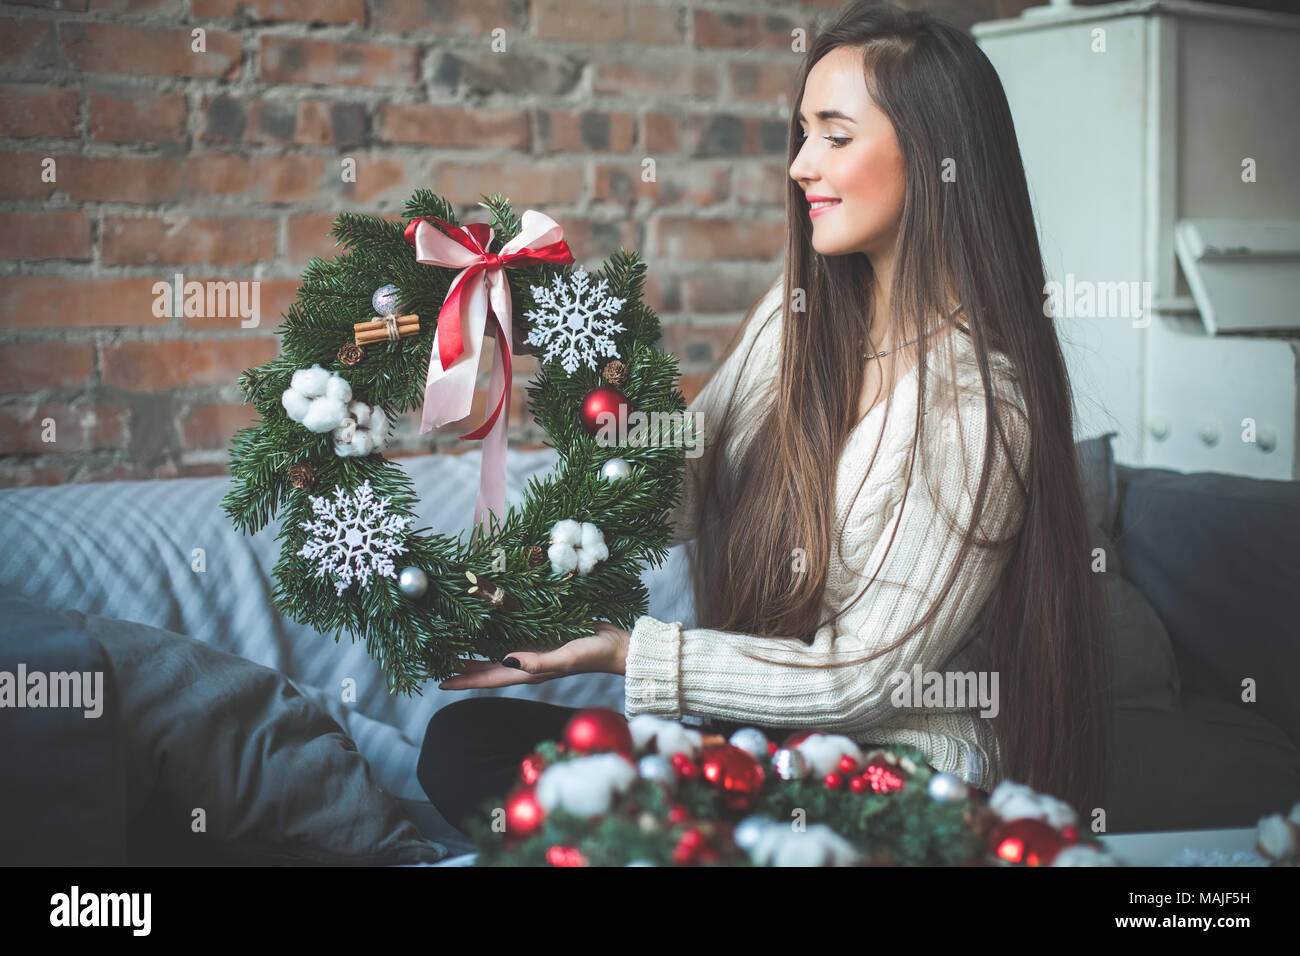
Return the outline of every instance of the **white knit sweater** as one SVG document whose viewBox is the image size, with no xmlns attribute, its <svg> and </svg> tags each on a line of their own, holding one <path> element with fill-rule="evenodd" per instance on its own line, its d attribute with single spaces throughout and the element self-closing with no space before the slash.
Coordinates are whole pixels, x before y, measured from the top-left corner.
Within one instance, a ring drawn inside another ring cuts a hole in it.
<svg viewBox="0 0 1300 956">
<path fill-rule="evenodd" d="M 672 719 L 695 716 L 772 727 L 798 727 L 842 734 L 862 743 L 914 745 L 928 755 L 933 766 L 989 791 L 1003 776 L 991 718 L 979 716 L 981 708 L 896 707 L 891 698 L 900 672 L 953 672 L 988 672 L 983 647 L 974 640 L 959 648 L 998 580 L 1010 552 L 971 548 L 941 609 L 929 626 L 893 651 L 866 664 L 827 669 L 784 666 L 858 658 L 893 642 L 929 609 L 954 567 L 964 531 L 971 523 L 985 446 L 983 388 L 969 332 L 942 335 L 927 356 L 927 447 L 934 450 L 933 465 L 923 470 L 920 448 L 898 530 L 876 580 L 845 614 L 817 631 L 812 643 L 700 628 L 643 616 L 634 624 L 626 658 L 625 714 L 650 713 Z M 836 483 L 837 530 L 844 548 L 832 548 L 822 619 L 853 601 L 884 556 L 902 499 L 915 423 L 916 371 L 914 367 L 898 381 L 888 403 L 882 399 L 851 433 L 839 462 Z M 703 414 L 704 433 L 720 418 L 730 395 L 736 394 L 742 422 L 726 453 L 732 462 L 770 400 L 780 345 L 780 282 L 763 298 L 736 348 L 688 407 Z M 994 461 L 979 528 L 980 534 L 1002 538 L 1020 526 L 1024 498 L 994 435 Z M 1009 359 L 992 352 L 990 362 L 1004 430 L 1024 476 L 1030 443 L 1023 399 Z M 696 535 L 691 481 L 686 481 L 675 519 L 674 545 Z M 884 423 L 876 464 L 854 501 Z M 781 663 L 754 662 L 739 652 L 743 649 Z M 707 460 L 686 458 L 688 474 Z M 746 369 L 741 369 L 751 341 L 755 349 Z"/>
</svg>

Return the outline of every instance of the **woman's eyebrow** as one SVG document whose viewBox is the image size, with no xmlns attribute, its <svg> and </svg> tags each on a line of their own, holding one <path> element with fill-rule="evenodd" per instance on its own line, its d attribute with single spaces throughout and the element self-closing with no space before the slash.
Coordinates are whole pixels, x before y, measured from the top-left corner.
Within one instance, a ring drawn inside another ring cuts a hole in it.
<svg viewBox="0 0 1300 956">
<path fill-rule="evenodd" d="M 838 110 L 830 109 L 816 111 L 815 116 L 819 119 L 823 120 L 834 119 L 842 119 L 854 124 L 856 122 L 853 118 Z M 795 115 L 800 122 L 807 122 L 801 111 Z"/>
</svg>

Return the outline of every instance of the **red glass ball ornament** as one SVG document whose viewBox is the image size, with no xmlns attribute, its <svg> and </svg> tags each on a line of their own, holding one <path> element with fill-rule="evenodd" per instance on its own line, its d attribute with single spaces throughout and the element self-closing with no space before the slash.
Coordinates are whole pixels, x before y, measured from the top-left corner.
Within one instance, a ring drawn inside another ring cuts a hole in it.
<svg viewBox="0 0 1300 956">
<path fill-rule="evenodd" d="M 849 787 L 852 792 L 861 794 L 871 789 L 867 778 L 863 776 L 854 776 L 849 781 Z"/>
<path fill-rule="evenodd" d="M 587 866 L 588 862 L 578 849 L 573 847 L 556 846 L 549 847 L 545 855 L 548 863 L 554 866 Z"/>
<path fill-rule="evenodd" d="M 767 746 L 767 752 L 769 757 L 776 753 L 779 748 L 778 744 L 774 741 L 769 740 Z"/>
<path fill-rule="evenodd" d="M 880 757 L 870 761 L 863 769 L 863 774 L 872 790 L 878 793 L 892 793 L 902 789 L 907 779 L 906 774 L 899 768 L 890 764 Z"/>
<path fill-rule="evenodd" d="M 1060 832 L 1045 821 L 1025 818 L 1005 822 L 996 827 L 990 835 L 988 846 L 991 853 L 1002 860 L 1029 866 L 1049 866 L 1067 842 Z"/>
<path fill-rule="evenodd" d="M 507 834 L 513 837 L 526 837 L 536 832 L 541 826 L 545 817 L 544 809 L 537 800 L 532 787 L 523 787 L 516 790 L 508 799 L 505 807 L 506 813 Z"/>
<path fill-rule="evenodd" d="M 848 755 L 841 756 L 838 766 L 839 770 L 846 774 L 853 774 L 857 769 L 857 761 L 852 757 Z"/>
<path fill-rule="evenodd" d="M 545 763 L 540 754 L 534 752 L 524 757 L 521 763 L 521 778 L 526 785 L 533 786 L 545 768 Z"/>
<path fill-rule="evenodd" d="M 730 810 L 749 810 L 757 803 L 765 776 L 763 768 L 751 754 L 731 744 L 722 744 L 704 748 L 699 759 L 702 777 L 724 794 L 724 802 Z"/>
<path fill-rule="evenodd" d="M 619 753 L 630 758 L 633 752 L 633 742 L 627 720 L 623 715 L 610 708 L 587 708 L 574 715 L 565 727 L 564 742 L 577 754 L 591 754 L 609 752 Z"/>
<path fill-rule="evenodd" d="M 614 428 L 619 432 L 623 432 L 626 426 L 627 418 L 632 409 L 627 397 L 617 389 L 608 385 L 602 385 L 592 390 L 583 398 L 579 413 L 580 420 L 585 430 L 592 435 L 597 434 L 607 419 L 600 417 L 606 413 L 611 413 L 615 416 L 612 420 Z"/>
<path fill-rule="evenodd" d="M 669 822 L 673 824 L 679 824 L 685 821 L 690 817 L 687 808 L 679 804 L 673 806 L 670 810 L 668 816 Z"/>
<path fill-rule="evenodd" d="M 841 775 L 835 772 L 830 772 L 824 776 L 823 781 L 825 786 L 830 789 L 836 789 L 840 787 L 842 782 Z"/>
<path fill-rule="evenodd" d="M 693 848 L 679 843 L 674 847 L 673 854 L 673 860 L 678 865 L 689 865 L 695 862 L 696 852 Z"/>
</svg>

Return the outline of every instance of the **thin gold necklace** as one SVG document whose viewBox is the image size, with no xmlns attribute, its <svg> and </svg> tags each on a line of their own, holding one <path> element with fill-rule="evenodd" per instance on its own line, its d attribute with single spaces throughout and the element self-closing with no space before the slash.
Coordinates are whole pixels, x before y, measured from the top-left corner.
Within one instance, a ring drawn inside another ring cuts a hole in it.
<svg viewBox="0 0 1300 956">
<path fill-rule="evenodd" d="M 863 357 L 867 359 L 873 359 L 882 357 L 897 349 L 904 347 L 917 341 L 924 335 L 929 334 L 936 329 L 941 327 L 945 323 L 940 323 L 939 325 L 926 330 L 917 336 L 905 342 L 887 349 L 873 353 L 869 351 L 863 352 Z M 955 315 L 962 307 L 960 303 L 947 315 L 950 318 Z"/>
</svg>

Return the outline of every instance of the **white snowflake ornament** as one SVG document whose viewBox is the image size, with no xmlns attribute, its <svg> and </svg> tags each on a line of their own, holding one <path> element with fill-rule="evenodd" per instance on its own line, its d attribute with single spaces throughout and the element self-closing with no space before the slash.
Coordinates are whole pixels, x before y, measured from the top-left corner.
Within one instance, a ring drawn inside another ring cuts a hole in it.
<svg viewBox="0 0 1300 956">
<path fill-rule="evenodd" d="M 311 534 L 297 555 L 318 561 L 314 577 L 333 575 L 338 596 L 355 581 L 363 589 L 368 589 L 371 577 L 376 574 L 392 578 L 397 577 L 392 556 L 406 552 L 408 548 L 400 541 L 410 517 L 386 514 L 391 498 L 375 499 L 368 478 L 353 495 L 349 495 L 340 487 L 336 487 L 333 501 L 324 496 L 309 496 L 318 520 L 298 524 Z"/>
<path fill-rule="evenodd" d="M 603 279 L 593 288 L 589 288 L 590 278 L 583 267 L 568 275 L 556 274 L 551 288 L 532 286 L 532 292 L 539 307 L 524 313 L 534 323 L 525 341 L 532 345 L 546 348 L 542 361 L 560 359 L 562 367 L 571 375 L 582 363 L 595 370 L 602 356 L 617 357 L 617 350 L 612 338 L 615 333 L 624 331 L 624 326 L 615 320 L 626 300 L 610 296 L 606 290 L 607 280 Z"/>
<path fill-rule="evenodd" d="M 548 553 L 554 573 L 564 575 L 576 569 L 580 577 L 589 574 L 597 563 L 608 558 L 609 552 L 601 531 L 596 525 L 588 522 L 581 523 L 571 519 L 563 519 L 555 524 L 551 530 L 551 544 Z"/>
</svg>

